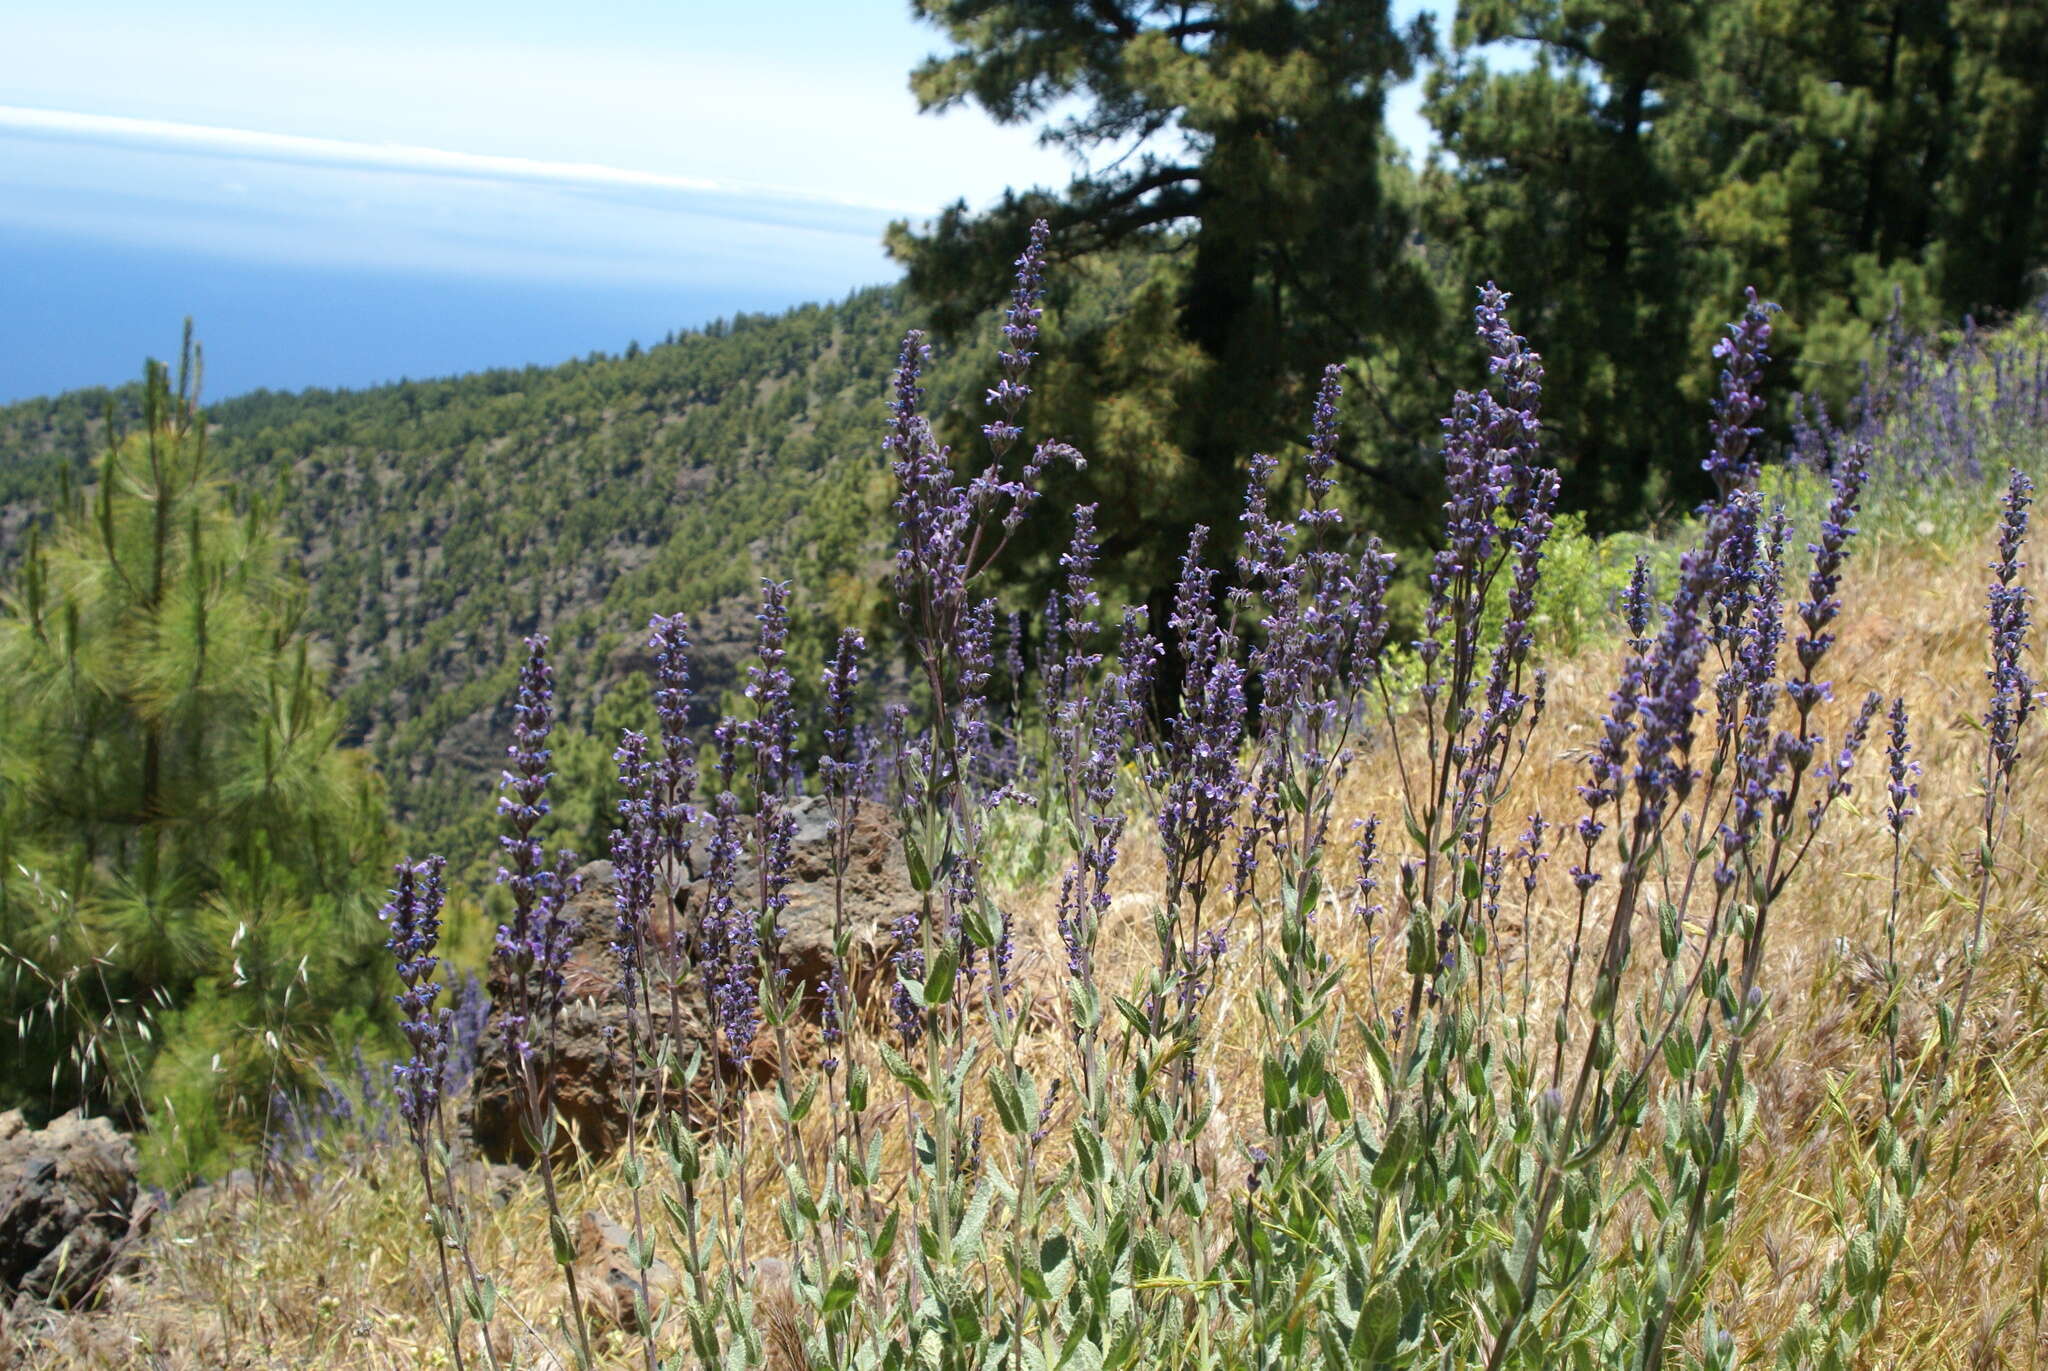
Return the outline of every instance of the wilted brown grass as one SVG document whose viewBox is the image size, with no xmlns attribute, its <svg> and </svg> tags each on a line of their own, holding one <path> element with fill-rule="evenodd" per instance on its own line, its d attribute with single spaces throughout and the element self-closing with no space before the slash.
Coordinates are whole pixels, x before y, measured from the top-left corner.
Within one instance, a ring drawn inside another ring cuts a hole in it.
<svg viewBox="0 0 2048 1371">
<path fill-rule="evenodd" d="M 231 1196 L 172 1215 L 142 1277 L 119 1285 L 100 1312 L 54 1321 L 19 1354 L 25 1367 L 432 1367 L 449 1365 L 433 1306 L 433 1259 L 418 1221 L 417 1181 L 404 1159 L 383 1154 L 265 1197 Z M 2039 841 L 2048 785 L 2037 760 L 2024 762 L 1954 1084 L 1957 1104 L 1940 1138 L 1869 1366 L 1924 1368 L 2031 1367 L 2043 1362 L 2048 1253 L 2042 1210 L 2048 1143 L 2043 856 Z M 1892 850 L 1882 824 L 1881 738 L 1858 764 L 1859 782 L 1779 909 L 1768 973 L 1773 1018 L 1752 1076 L 1762 1099 L 1762 1133 L 1746 1155 L 1745 1214 L 1713 1292 L 1738 1340 L 1765 1361 L 1857 1217 L 1864 1138 L 1879 1113 L 1872 955 L 1881 954 Z M 1982 745 L 1984 537 L 1867 539 L 1857 550 L 1832 668 L 1838 723 L 1869 688 L 1907 698 L 1924 777 L 1905 867 L 1901 951 L 1911 986 L 1905 1033 L 1910 1048 L 1932 1031 L 1926 1003 L 1953 986 L 1974 912 Z M 1582 811 L 1575 792 L 1612 676 L 1611 648 L 1552 663 L 1551 702 L 1510 810 L 1568 823 Z M 531 1186 L 505 1206 L 476 1205 L 477 1253 L 530 1325 L 552 1324 L 560 1305 L 538 1194 Z M 1256 1140 L 1255 959 L 1235 952 L 1211 1003 L 1217 1027 L 1205 1049 L 1228 1119 L 1224 1148 Z M 1506 956 L 1528 960 L 1538 998 L 1556 999 L 1570 927 L 1563 857 L 1551 861 L 1526 930 L 1514 899 L 1502 919 Z M 1146 824 L 1134 820 L 1101 975 L 1105 985 L 1125 984 L 1152 953 L 1142 905 L 1160 877 Z M 1024 892 L 1024 980 L 1053 1024 L 1060 956 L 1046 892 Z M 1321 923 L 1325 945 L 1353 966 L 1346 994 L 1368 1011 L 1375 955 L 1364 930 L 1334 902 Z M 1399 833 L 1398 783 L 1387 754 L 1368 750 L 1349 780 L 1349 810 L 1381 813 Z M 625 1212 L 616 1166 L 599 1167 L 569 1186 L 568 1207 Z M 1067 1047 L 1048 1031 L 1032 1046 L 1044 1080 L 1066 1065 Z M 541 1339 L 501 1316 L 502 1329 L 530 1355 Z M 752 1233 L 774 1234 L 762 1183 Z M 753 1136 L 766 1139 L 775 1126 L 761 1098 Z"/>
</svg>

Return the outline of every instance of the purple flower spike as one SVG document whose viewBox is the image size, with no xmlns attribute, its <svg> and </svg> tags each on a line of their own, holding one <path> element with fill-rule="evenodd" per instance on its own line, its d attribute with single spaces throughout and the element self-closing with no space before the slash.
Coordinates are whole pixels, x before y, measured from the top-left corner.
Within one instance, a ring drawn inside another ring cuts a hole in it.
<svg viewBox="0 0 2048 1371">
<path fill-rule="evenodd" d="M 1003 346 L 997 355 L 1002 378 L 987 394 L 987 402 L 1001 411 L 1003 416 L 982 429 L 998 461 L 1022 433 L 1015 420 L 1032 391 L 1024 379 L 1037 355 L 1034 350 L 1040 319 L 1046 249 L 1051 234 L 1047 222 L 1041 219 L 1032 225 L 1028 245 L 1016 262 L 1015 284 L 1002 332 Z"/>
<path fill-rule="evenodd" d="M 2017 759 L 2019 733 L 2032 711 L 2034 685 L 2024 665 L 2030 619 L 2029 594 L 2019 577 L 2026 564 L 2018 556 L 2027 535 L 2034 483 L 2016 466 L 2010 474 L 2001 520 L 1997 559 L 1990 565 L 1995 577 L 1987 598 L 1992 663 L 1988 675 L 1993 690 L 1984 721 L 1999 770 L 2009 772 Z"/>
<path fill-rule="evenodd" d="M 846 799 L 859 794 L 860 754 L 855 744 L 854 705 L 860 678 L 860 661 L 866 642 L 858 631 L 850 628 L 841 631 L 823 675 L 827 714 L 823 734 L 825 750 L 819 764 L 826 795 L 835 799 Z"/>
<path fill-rule="evenodd" d="M 1649 640 L 1647 636 L 1654 594 L 1647 555 L 1639 555 L 1635 559 L 1629 582 L 1623 594 L 1622 605 L 1629 636 L 1630 650 L 1640 655 L 1648 650 Z"/>
<path fill-rule="evenodd" d="M 652 805 L 653 769 L 648 759 L 648 738 L 634 730 L 626 730 L 614 755 L 622 796 L 617 804 L 622 826 L 611 833 L 610 848 L 614 869 L 615 937 L 609 946 L 618 968 L 620 997 L 630 1007 L 634 1002 L 642 971 L 642 962 L 659 867 L 660 840 Z"/>
<path fill-rule="evenodd" d="M 511 831 L 500 838 L 506 864 L 499 869 L 498 880 L 509 888 L 513 903 L 512 918 L 497 930 L 494 953 L 512 993 L 503 1020 L 506 1047 L 521 1066 L 543 1049 L 560 1002 L 571 930 L 562 912 L 566 900 L 575 893 L 574 853 L 559 850 L 551 866 L 534 829 L 551 810 L 546 795 L 551 754 L 546 744 L 552 731 L 552 672 L 546 659 L 547 637 L 537 634 L 524 640 L 529 653 L 520 675 L 510 756 L 513 766 L 503 774 L 499 808 Z"/>
<path fill-rule="evenodd" d="M 1888 772 L 1886 820 L 1895 835 L 1901 835 L 1907 822 L 1916 812 L 1911 803 L 1918 795 L 1919 763 L 1911 759 L 1908 711 L 1902 696 L 1892 701 L 1888 716 Z"/>
<path fill-rule="evenodd" d="M 1325 368 L 1313 411 L 1312 428 L 1306 462 L 1306 486 L 1310 509 L 1301 516 L 1304 525 L 1342 523 L 1342 515 L 1325 507 L 1334 484 L 1331 472 L 1336 460 L 1337 432 L 1337 406 L 1342 394 L 1343 367 L 1333 364 Z"/>
<path fill-rule="evenodd" d="M 434 978 L 439 966 L 437 950 L 444 895 L 442 876 L 446 861 L 437 855 L 423 862 L 398 864 L 390 900 L 379 913 L 391 930 L 386 946 L 392 952 L 403 989 L 395 998 L 402 1015 L 401 1027 L 411 1050 L 407 1061 L 393 1067 L 394 1088 L 401 1117 L 416 1133 L 424 1129 L 438 1108 L 446 1083 L 451 1011 L 434 1007 L 442 987 Z"/>
<path fill-rule="evenodd" d="M 1779 311 L 1777 304 L 1760 300 L 1754 287 L 1746 288 L 1747 307 L 1741 320 L 1728 326 L 1729 336 L 1717 342 L 1713 355 L 1722 362 L 1720 392 L 1713 409 L 1711 450 L 1701 467 L 1714 479 L 1720 498 L 1753 482 L 1759 466 L 1754 444 L 1763 431 L 1751 424 L 1764 407 L 1758 392 L 1761 373 L 1769 361 L 1768 347 L 1772 334 L 1771 316 Z"/>
<path fill-rule="evenodd" d="M 649 803 L 662 842 L 664 862 L 680 866 L 689 856 L 697 814 L 691 799 L 697 787 L 696 751 L 688 732 L 688 711 L 691 694 L 688 628 L 682 616 L 654 616 L 650 621 L 647 648 L 654 658 L 655 674 L 654 704 L 659 725 L 660 754 L 655 764 Z"/>
<path fill-rule="evenodd" d="M 1814 560 L 1808 586 L 1808 598 L 1797 607 L 1805 631 L 1794 644 L 1801 672 L 1809 677 L 1835 639 L 1829 627 L 1842 609 L 1838 591 L 1847 545 L 1854 532 L 1854 523 L 1866 475 L 1867 449 L 1859 444 L 1848 448 L 1832 480 L 1834 495 L 1822 520 L 1820 541 L 1808 546 Z M 1805 703 L 1798 692 L 1793 694 L 1796 703 Z"/>
</svg>

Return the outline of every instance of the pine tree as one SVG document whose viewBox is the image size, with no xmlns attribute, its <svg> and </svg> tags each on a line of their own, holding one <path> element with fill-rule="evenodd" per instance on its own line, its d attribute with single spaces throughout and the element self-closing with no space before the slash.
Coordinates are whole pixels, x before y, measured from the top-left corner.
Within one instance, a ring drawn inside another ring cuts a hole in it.
<svg viewBox="0 0 2048 1371">
<path fill-rule="evenodd" d="M 136 1116 L 170 1100 L 190 1144 L 226 1122 L 246 1133 L 274 1089 L 307 1063 L 338 1011 L 360 1022 L 377 1002 L 358 975 L 379 943 L 373 899 L 389 840 L 381 785 L 361 754 L 342 749 L 323 669 L 300 625 L 306 598 L 263 501 L 231 491 L 210 467 L 189 326 L 176 380 L 155 361 L 145 368 L 141 430 L 110 439 L 90 490 L 66 489 L 46 535 L 36 537 L 0 598 L 0 669 L 12 705 L 0 722 L 0 928 L 7 974 L 0 1011 L 24 1028 L 0 1065 L 0 1100 L 44 1109 L 82 1102 Z"/>
<path fill-rule="evenodd" d="M 1411 459 L 1435 434 L 1428 410 L 1396 402 L 1433 388 L 1410 383 L 1439 327 L 1440 308 L 1413 233 L 1413 178 L 1385 135 L 1385 92 L 1411 76 L 1428 30 L 1397 27 L 1384 0 L 1330 5 L 1307 0 L 1077 0 L 1027 5 L 1005 0 L 916 0 L 915 9 L 954 45 L 913 72 L 912 89 L 927 110 L 973 101 L 1001 123 L 1044 122 L 1044 139 L 1098 164 L 1063 190 L 1014 193 L 983 214 L 956 204 L 922 235 L 898 224 L 890 238 L 913 293 L 955 336 L 999 298 L 1032 219 L 1045 217 L 1053 228 L 1055 306 L 1029 422 L 1032 432 L 1075 441 L 1090 461 L 1061 497 L 1099 503 L 1105 563 L 1163 619 L 1176 563 L 1194 523 L 1233 537 L 1248 455 L 1298 445 L 1323 366 L 1354 362 L 1353 391 L 1374 415 L 1359 431 L 1388 441 L 1412 460 L 1389 466 L 1378 452 L 1344 451 L 1392 503 L 1414 498 L 1422 464 Z"/>
</svg>

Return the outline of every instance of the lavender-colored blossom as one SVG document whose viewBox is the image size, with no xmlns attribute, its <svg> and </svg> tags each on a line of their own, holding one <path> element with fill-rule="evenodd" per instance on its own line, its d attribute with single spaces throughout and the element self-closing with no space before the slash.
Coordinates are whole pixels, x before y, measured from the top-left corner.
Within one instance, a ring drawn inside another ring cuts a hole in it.
<svg viewBox="0 0 2048 1371">
<path fill-rule="evenodd" d="M 1873 690 L 1867 694 L 1833 755 L 1816 769 L 1815 775 L 1820 784 L 1820 792 L 1810 804 L 1808 814 L 1808 832 L 1817 830 L 1828 807 L 1851 789 L 1849 775 L 1866 741 L 1884 699 L 1879 692 Z"/>
<path fill-rule="evenodd" d="M 758 615 L 757 661 L 748 668 L 744 696 L 753 704 L 753 716 L 746 729 L 761 795 L 779 798 L 788 788 L 795 760 L 796 721 L 791 704 L 792 679 L 785 662 L 788 631 L 788 582 L 762 581 L 762 604 Z"/>
<path fill-rule="evenodd" d="M 1654 599 L 1654 592 L 1648 556 L 1640 554 L 1634 560 L 1629 581 L 1623 593 L 1622 602 L 1630 649 L 1638 655 L 1647 652 L 1649 646 L 1648 631 Z"/>
<path fill-rule="evenodd" d="M 1025 628 L 1024 615 L 1020 612 L 1013 612 L 1008 617 L 1004 648 L 1004 665 L 1012 708 L 1016 708 L 1023 697 L 1026 669 L 1024 653 Z"/>
<path fill-rule="evenodd" d="M 525 639 L 528 655 L 520 675 L 511 748 L 512 768 L 504 773 L 499 808 L 511 831 L 499 839 L 506 859 L 497 880 L 509 888 L 513 904 L 512 918 L 497 930 L 494 954 L 512 994 L 503 1019 L 506 1047 L 521 1068 L 521 1079 L 533 1079 L 523 1070 L 552 1031 L 555 1014 L 559 1010 L 572 931 L 563 907 L 577 889 L 574 854 L 560 849 L 551 865 L 534 829 L 551 810 L 547 795 L 551 754 L 547 744 L 553 725 L 552 671 L 546 659 L 547 637 L 539 634 Z M 528 1100 L 529 1108 L 539 1108 L 540 1101 Z"/>
<path fill-rule="evenodd" d="M 411 1050 L 407 1061 L 392 1067 L 393 1083 L 401 1118 L 419 1134 L 438 1110 L 446 1087 L 452 1020 L 451 1010 L 435 1008 L 442 986 L 434 978 L 440 965 L 437 952 L 444 895 L 442 876 L 446 861 L 436 855 L 419 864 L 402 863 L 394 868 L 395 881 L 390 900 L 379 913 L 391 930 L 386 946 L 392 953 L 403 989 L 395 998 L 401 1013 L 401 1028 Z"/>
<path fill-rule="evenodd" d="M 698 921 L 698 962 L 711 1015 L 721 1035 L 727 1059 L 736 1065 L 747 1062 L 759 1024 L 759 922 L 740 900 L 736 885 L 744 855 L 738 798 L 733 789 L 738 769 L 737 755 L 743 725 L 727 717 L 714 730 L 720 787 L 711 802 L 711 833 L 707 850 L 706 892 Z"/>
<path fill-rule="evenodd" d="M 1380 819 L 1376 813 L 1363 820 L 1353 822 L 1353 851 L 1354 869 L 1350 914 L 1361 923 L 1370 938 L 1373 934 L 1378 920 L 1384 912 L 1384 904 L 1377 898 L 1380 886 L 1379 869 L 1382 859 L 1379 843 Z"/>
<path fill-rule="evenodd" d="M 1338 402 L 1341 398 L 1343 367 L 1333 364 L 1325 368 L 1314 406 L 1311 431 L 1305 464 L 1309 508 L 1300 516 L 1304 526 L 1341 524 L 1343 518 L 1338 511 L 1325 507 L 1335 484 L 1331 472 L 1336 462 Z"/>
<path fill-rule="evenodd" d="M 1545 837 L 1549 826 L 1541 812 L 1529 814 L 1528 823 L 1518 840 L 1514 855 L 1515 864 L 1521 867 L 1524 895 L 1532 895 L 1537 885 L 1540 868 L 1549 855 L 1545 847 Z"/>
<path fill-rule="evenodd" d="M 920 941 L 921 927 L 917 912 L 907 912 L 891 925 L 892 950 L 891 963 L 897 977 L 890 994 L 894 1025 L 905 1049 L 916 1046 L 925 1031 L 924 1010 L 910 993 L 906 982 L 922 982 L 927 969 Z"/>
<path fill-rule="evenodd" d="M 641 980 L 649 920 L 653 906 L 661 856 L 661 841 L 653 808 L 654 768 L 648 756 L 648 740 L 642 733 L 625 729 L 614 755 L 621 794 L 617 807 L 621 824 L 609 836 L 614 875 L 615 929 L 609 948 L 618 967 L 620 997 L 629 1008 L 634 1005 Z"/>
<path fill-rule="evenodd" d="M 1888 712 L 1888 771 L 1886 821 L 1895 836 L 1902 834 L 1907 822 L 1917 812 L 1911 803 L 1917 798 L 1920 764 L 1911 758 L 1912 749 L 1909 737 L 1909 714 L 1903 697 L 1894 697 Z"/>
<path fill-rule="evenodd" d="M 1033 223 L 1027 246 L 1016 262 L 1015 284 L 1002 331 L 1003 346 L 998 355 L 1001 378 L 987 394 L 987 403 L 1001 411 L 1001 417 L 984 426 L 983 432 L 998 460 L 1022 433 L 1015 420 L 1032 390 L 1024 380 L 1037 354 L 1033 351 L 1042 312 L 1043 275 L 1050 230 L 1046 220 Z"/>
<path fill-rule="evenodd" d="M 1681 562 L 1678 585 L 1654 648 L 1639 707 L 1642 721 L 1636 737 L 1637 764 L 1633 778 L 1639 801 L 1636 817 L 1638 833 L 1653 829 L 1662 821 L 1667 799 L 1685 800 L 1693 778 L 1689 756 L 1694 736 L 1701 667 L 1706 649 L 1707 631 L 1701 620 L 1701 610 L 1711 591 L 1713 560 L 1703 547 L 1687 553 Z"/>
<path fill-rule="evenodd" d="M 1722 364 L 1718 395 L 1713 407 L 1710 452 L 1701 465 L 1715 483 L 1722 498 L 1754 481 L 1759 464 L 1754 445 L 1763 432 L 1752 422 L 1764 407 L 1757 387 L 1769 357 L 1768 349 L 1772 333 L 1771 316 L 1780 309 L 1776 304 L 1760 300 L 1754 287 L 1745 288 L 1747 305 L 1742 319 L 1728 326 L 1728 336 L 1715 344 L 1714 355 Z"/>
<path fill-rule="evenodd" d="M 862 635 L 852 628 L 842 629 L 823 674 L 826 715 L 823 730 L 824 752 L 818 766 L 826 795 L 842 804 L 858 797 L 861 759 L 856 744 L 854 714 L 855 700 L 860 678 L 860 661 L 866 646 Z"/>
<path fill-rule="evenodd" d="M 1186 892 L 1198 908 L 1208 892 L 1208 858 L 1216 852 L 1234 822 L 1244 785 L 1239 756 L 1247 710 L 1236 636 L 1222 626 L 1214 610 L 1214 573 L 1200 562 L 1208 529 L 1197 527 L 1185 555 L 1170 626 L 1175 634 L 1183 669 L 1178 708 L 1166 724 L 1156 781 L 1162 793 L 1157 822 L 1168 884 L 1167 899 L 1171 906 Z"/>
<path fill-rule="evenodd" d="M 962 622 L 957 648 L 959 700 L 955 721 L 960 751 L 970 765 L 985 765 L 991 739 L 987 693 L 994 676 L 995 629 L 998 609 L 995 599 L 985 597 L 972 606 Z"/>
<path fill-rule="evenodd" d="M 1510 326 L 1504 311 L 1510 296 L 1490 282 L 1480 290 L 1480 302 L 1474 312 L 1476 331 L 1488 355 L 1489 375 L 1501 383 L 1498 397 L 1489 389 L 1455 394 L 1450 413 L 1443 421 L 1442 453 L 1446 490 L 1444 547 L 1434 557 L 1429 578 L 1430 599 L 1425 618 L 1425 640 L 1435 644 L 1430 662 L 1444 649 L 1443 635 L 1455 621 L 1468 636 L 1474 628 L 1456 608 L 1471 596 L 1493 558 L 1504 513 L 1509 528 L 1519 524 L 1536 493 L 1537 469 L 1533 463 L 1540 432 L 1541 359 Z M 1471 650 L 1469 641 L 1450 645 L 1454 657 Z"/>
<path fill-rule="evenodd" d="M 679 869 L 687 862 L 697 817 L 692 798 L 697 788 L 696 753 L 688 732 L 688 713 L 691 690 L 688 629 L 682 615 L 651 617 L 646 647 L 654 659 L 654 705 L 658 722 L 659 752 L 655 759 L 649 807 L 662 843 L 664 867 Z"/>
<path fill-rule="evenodd" d="M 1803 714 L 1812 706 L 1810 677 L 1835 639 L 1829 627 L 1840 612 L 1839 585 L 1866 474 L 1867 452 L 1857 445 L 1847 449 L 1832 478 L 1833 496 L 1821 524 L 1819 541 L 1808 546 L 1813 558 L 1807 597 L 1797 608 L 1805 632 L 1795 642 L 1795 654 L 1802 672 L 1801 681 L 1788 684 L 1787 694 Z"/>
<path fill-rule="evenodd" d="M 1991 655 L 1991 698 L 1984 720 L 1997 770 L 2008 775 L 2017 758 L 2019 733 L 2033 710 L 2033 683 L 2024 664 L 2030 618 L 2029 593 L 2019 577 L 2026 564 L 2018 557 L 2027 535 L 2034 483 L 2016 466 L 2010 472 L 2001 518 L 1997 559 L 1990 565 L 1995 576 L 1987 597 Z"/>
</svg>

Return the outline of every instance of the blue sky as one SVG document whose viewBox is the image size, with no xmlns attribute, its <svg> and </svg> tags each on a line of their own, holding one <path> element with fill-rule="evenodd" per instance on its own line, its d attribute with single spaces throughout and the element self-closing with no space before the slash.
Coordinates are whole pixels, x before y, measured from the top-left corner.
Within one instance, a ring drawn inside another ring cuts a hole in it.
<svg viewBox="0 0 2048 1371">
<path fill-rule="evenodd" d="M 918 116 L 905 75 L 939 40 L 897 0 L 770 0 L 746 6 L 685 0 L 601 0 L 596 4 L 367 0 L 321 7 L 210 0 L 173 5 L 91 1 L 10 16 L 0 60 L 0 348 L 0 400 L 122 379 L 171 345 L 183 314 L 196 316 L 215 397 L 257 386 L 348 385 L 609 351 L 739 309 L 773 309 L 891 278 L 878 238 L 889 218 L 925 216 L 958 197 L 985 204 L 1009 184 L 1063 183 L 1073 168 L 1022 128 L 998 128 L 976 110 Z M 1396 103 L 1396 133 L 1419 140 L 1412 92 Z"/>
</svg>

